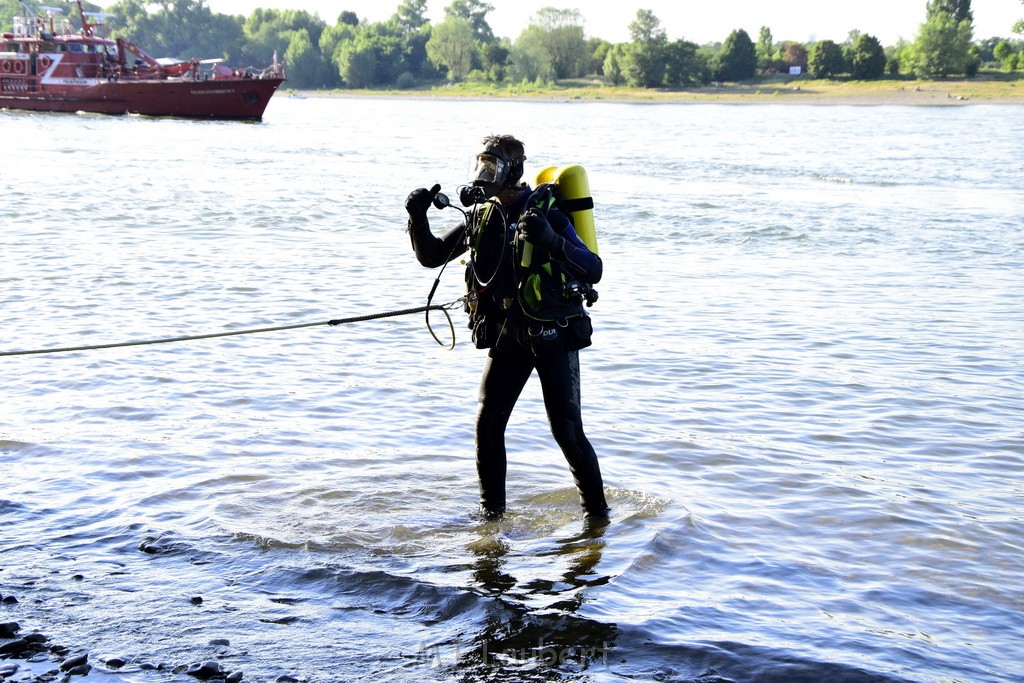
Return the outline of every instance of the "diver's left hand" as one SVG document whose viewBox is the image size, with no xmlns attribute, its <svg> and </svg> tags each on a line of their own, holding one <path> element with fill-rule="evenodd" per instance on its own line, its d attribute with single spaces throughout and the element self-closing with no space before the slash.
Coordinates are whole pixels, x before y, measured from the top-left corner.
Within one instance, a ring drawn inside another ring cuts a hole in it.
<svg viewBox="0 0 1024 683">
<path fill-rule="evenodd" d="M 557 248 L 561 242 L 561 238 L 556 234 L 543 214 L 535 209 L 530 209 L 520 218 L 519 228 L 528 242 L 550 250 Z"/>
</svg>

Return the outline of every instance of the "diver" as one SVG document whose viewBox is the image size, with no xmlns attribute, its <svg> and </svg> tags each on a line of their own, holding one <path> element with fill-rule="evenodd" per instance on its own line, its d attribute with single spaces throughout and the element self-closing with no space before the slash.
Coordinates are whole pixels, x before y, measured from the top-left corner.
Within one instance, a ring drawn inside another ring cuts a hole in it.
<svg viewBox="0 0 1024 683">
<path fill-rule="evenodd" d="M 603 522 L 609 513 L 597 456 L 582 427 L 579 350 L 590 345 L 592 326 L 584 306 L 597 297 L 590 287 L 602 278 L 602 261 L 577 235 L 567 215 L 559 209 L 549 190 L 532 190 L 522 179 L 526 157 L 523 143 L 508 134 L 484 138 L 482 151 L 473 158 L 469 185 L 460 189 L 461 204 L 470 208 L 462 222 L 439 238 L 431 232 L 426 213 L 436 201 L 441 185 L 413 190 L 404 204 L 409 215 L 408 229 L 417 259 L 424 267 L 439 267 L 469 251 L 467 270 L 467 310 L 475 346 L 489 350 L 482 377 L 475 433 L 481 512 L 488 518 L 500 517 L 506 509 L 506 461 L 505 430 L 514 407 L 532 372 L 536 369 L 552 434 L 567 460 L 588 520 Z"/>
</svg>

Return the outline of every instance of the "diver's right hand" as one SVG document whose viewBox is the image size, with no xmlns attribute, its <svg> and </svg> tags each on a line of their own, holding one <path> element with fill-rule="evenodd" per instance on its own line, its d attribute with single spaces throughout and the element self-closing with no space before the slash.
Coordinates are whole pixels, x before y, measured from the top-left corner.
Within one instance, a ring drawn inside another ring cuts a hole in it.
<svg viewBox="0 0 1024 683">
<path fill-rule="evenodd" d="M 405 203 L 405 207 L 411 218 L 414 222 L 419 223 L 423 222 L 426 218 L 427 211 L 431 205 L 434 198 L 439 192 L 441 188 L 440 184 L 435 184 L 431 189 L 421 188 L 412 191 L 407 198 Z"/>
</svg>

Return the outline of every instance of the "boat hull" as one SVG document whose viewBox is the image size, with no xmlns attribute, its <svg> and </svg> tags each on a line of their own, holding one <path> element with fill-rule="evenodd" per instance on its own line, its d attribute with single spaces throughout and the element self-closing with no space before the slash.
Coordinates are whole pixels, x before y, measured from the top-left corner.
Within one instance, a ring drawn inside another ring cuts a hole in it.
<svg viewBox="0 0 1024 683">
<path fill-rule="evenodd" d="M 84 112 L 117 115 L 130 114 L 219 119 L 260 120 L 272 96 L 284 79 L 274 78 L 190 80 L 186 79 L 135 80 L 75 79 L 62 79 L 65 83 L 50 85 L 31 78 L 22 79 L 4 78 L 0 86 L 0 108 L 53 112 Z"/>
</svg>

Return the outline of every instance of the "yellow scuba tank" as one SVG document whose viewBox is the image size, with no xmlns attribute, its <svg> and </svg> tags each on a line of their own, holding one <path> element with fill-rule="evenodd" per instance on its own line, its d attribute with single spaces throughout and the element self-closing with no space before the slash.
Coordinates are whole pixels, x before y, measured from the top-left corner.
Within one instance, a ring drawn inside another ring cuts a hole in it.
<svg viewBox="0 0 1024 683">
<path fill-rule="evenodd" d="M 533 187 L 546 183 L 554 184 L 565 208 L 570 213 L 576 233 L 592 252 L 598 253 L 593 207 L 587 172 L 583 167 L 577 164 L 571 164 L 560 167 L 546 166 L 536 172 Z M 532 261 L 532 245 L 527 242 L 523 246 L 522 264 L 525 268 Z"/>
</svg>

